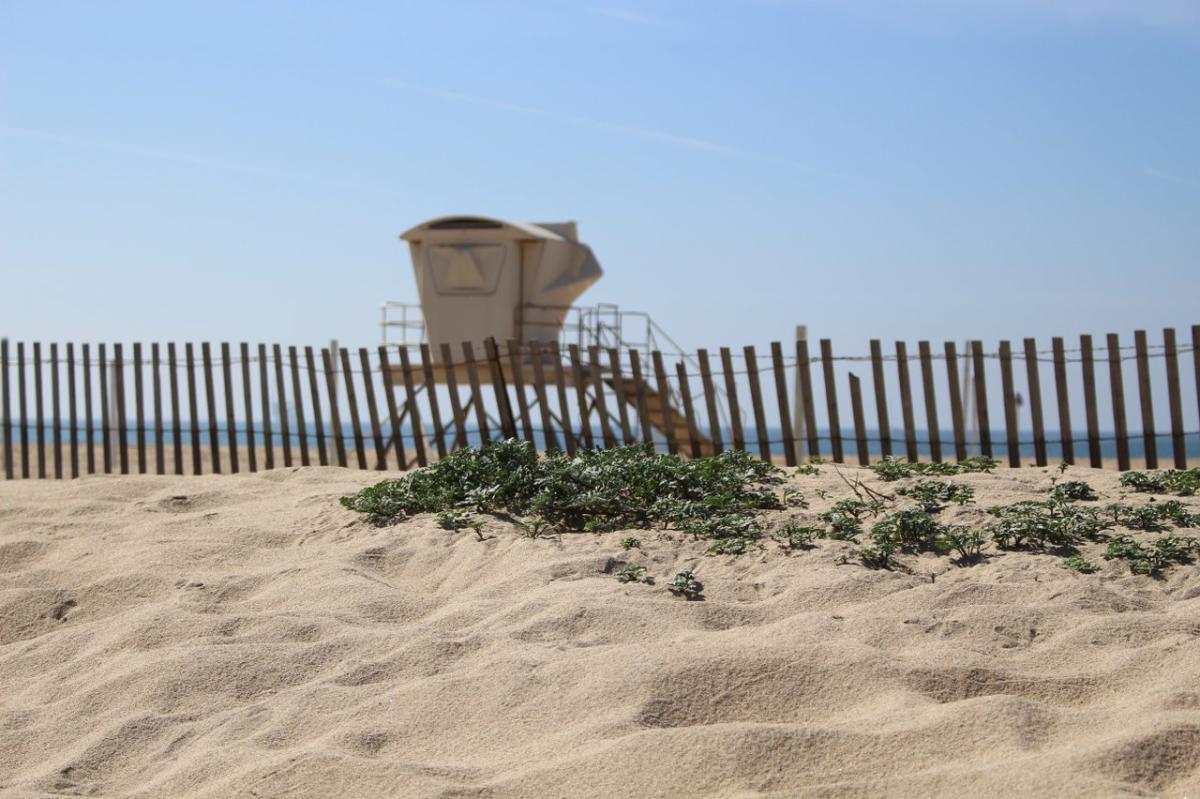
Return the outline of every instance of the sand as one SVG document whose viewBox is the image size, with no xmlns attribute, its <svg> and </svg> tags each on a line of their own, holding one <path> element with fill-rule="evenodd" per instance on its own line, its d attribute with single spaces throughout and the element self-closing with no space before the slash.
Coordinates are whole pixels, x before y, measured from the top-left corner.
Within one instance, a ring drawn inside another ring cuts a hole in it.
<svg viewBox="0 0 1200 799">
<path fill-rule="evenodd" d="M 772 543 L 744 557 L 706 557 L 703 544 L 661 531 L 638 531 L 644 547 L 625 554 L 615 533 L 530 540 L 499 521 L 487 523 L 488 540 L 438 529 L 427 516 L 380 528 L 337 505 L 337 497 L 378 479 L 378 474 L 313 467 L 239 476 L 115 477 L 0 483 L 0 796 L 226 797 L 733 797 L 1200 796 L 1200 566 L 1177 567 L 1160 579 L 1138 576 L 1084 548 L 1102 571 L 1088 576 L 1063 570 L 1052 555 L 1013 552 L 966 569 L 934 556 L 907 557 L 912 574 L 837 563 L 849 544 L 828 542 L 791 554 Z M 958 520 L 980 522 L 986 505 L 1034 496 L 1049 484 L 1049 470 L 1030 468 L 959 478 L 977 487 L 978 503 L 946 512 Z M 850 492 L 827 466 L 822 476 L 792 478 L 818 510 Z M 686 566 L 706 585 L 705 601 L 685 602 L 666 591 L 665 581 Z M 1073 468 L 1067 477 L 1089 480 L 1109 501 L 1122 497 L 1113 472 Z M 657 584 L 621 584 L 611 574 L 624 563 L 644 563 Z"/>
</svg>

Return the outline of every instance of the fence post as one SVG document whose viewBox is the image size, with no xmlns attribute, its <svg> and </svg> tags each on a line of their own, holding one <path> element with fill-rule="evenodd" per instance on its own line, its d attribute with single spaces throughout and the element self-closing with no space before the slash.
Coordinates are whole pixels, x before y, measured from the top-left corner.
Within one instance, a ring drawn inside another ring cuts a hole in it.
<svg viewBox="0 0 1200 799">
<path fill-rule="evenodd" d="M 736 378 L 733 367 L 730 348 L 722 347 L 720 353 L 730 414 L 731 433 L 733 449 L 737 451 L 745 451 L 745 440 L 737 391 Z"/>
<path fill-rule="evenodd" d="M 830 426 L 831 447 L 834 463 L 844 463 L 844 459 L 840 421 L 838 410 L 834 368 L 831 341 L 827 339 L 820 339 L 822 366 L 826 389 L 826 395 Z"/>
<path fill-rule="evenodd" d="M 919 455 L 916 438 L 914 413 L 906 342 L 896 341 L 895 346 L 898 378 L 901 395 L 902 417 L 904 429 L 906 459 L 910 462 L 916 462 Z"/>
<path fill-rule="evenodd" d="M 918 346 L 922 377 L 922 385 L 925 402 L 927 429 L 929 440 L 931 461 L 938 463 L 942 462 L 941 444 L 931 349 L 929 341 L 919 341 Z"/>
<path fill-rule="evenodd" d="M 357 398 L 353 382 L 353 372 L 347 348 L 341 348 L 340 353 L 340 358 L 347 396 L 348 407 L 350 412 L 352 431 L 357 459 L 358 469 L 363 470 L 368 469 L 363 434 L 357 403 Z"/>
<path fill-rule="evenodd" d="M 180 416 L 180 395 L 178 382 L 176 346 L 174 342 L 168 342 L 168 358 L 170 401 L 172 416 L 172 433 L 174 474 L 183 475 L 182 426 Z"/>
<path fill-rule="evenodd" d="M 1092 340 L 1091 335 L 1082 335 L 1080 339 L 1081 355 L 1081 365 L 1083 376 L 1088 445 L 1089 451 L 1090 465 L 1094 468 L 1101 468 L 1103 464 L 1099 435 L 1098 412 L 1094 368 L 1094 358 Z"/>
<path fill-rule="evenodd" d="M 877 416 L 881 451 L 881 456 L 886 458 L 892 456 L 891 439 L 891 433 L 887 402 L 886 387 L 881 344 L 880 339 L 871 339 L 869 345 Z"/>
<path fill-rule="evenodd" d="M 781 342 L 772 342 L 771 347 L 779 411 L 786 466 L 797 466 L 796 441 L 794 435 L 790 413 L 787 391 L 786 371 L 783 358 Z"/>
<path fill-rule="evenodd" d="M 1168 394 L 1171 424 L 1172 451 L 1175 469 L 1187 469 L 1187 464 L 1181 394 L 1175 330 L 1171 327 L 1163 330 L 1164 349 L 1168 386 Z"/>
<path fill-rule="evenodd" d="M 869 457 L 859 377 L 850 372 L 849 380 L 858 462 L 860 466 L 869 466 Z"/>
<path fill-rule="evenodd" d="M 1027 337 L 1024 341 L 1024 357 L 1026 364 L 1026 372 L 1029 389 L 1029 398 L 1033 430 L 1036 466 L 1045 466 L 1047 462 L 1046 453 L 1044 424 L 1040 386 L 1039 369 L 1035 339 Z"/>
<path fill-rule="evenodd" d="M 243 402 L 246 421 L 246 430 L 249 472 L 257 472 L 257 459 L 254 422 L 249 345 L 245 342 L 240 342 L 241 373 L 243 389 Z M 309 349 L 309 363 L 310 373 L 314 373 L 311 357 L 311 349 Z"/>
<path fill-rule="evenodd" d="M 1130 469 L 1130 459 L 1124 397 L 1122 367 L 1118 334 L 1109 333 L 1106 342 L 1110 372 L 1110 385 L 1112 396 L 1118 465 L 1120 472 Z"/>
<path fill-rule="evenodd" d="M 1145 466 L 1149 469 L 1158 469 L 1157 444 L 1153 410 L 1150 372 L 1149 368 L 1147 338 L 1144 330 L 1136 330 L 1135 341 L 1139 394 L 1142 420 Z"/>
<path fill-rule="evenodd" d="M 1006 446 L 1009 466 L 1015 468 L 1020 466 L 1019 444 L 1012 367 L 1011 346 L 1009 341 L 1005 340 L 1000 342 L 999 349 L 999 358 L 1001 370 L 1003 404 L 1005 416 Z"/>
<path fill-rule="evenodd" d="M 958 356 L 955 342 L 947 340 L 944 344 L 944 349 L 950 400 L 954 443 L 956 460 L 960 462 L 966 459 L 967 453 L 962 389 L 960 385 L 960 379 L 958 365 Z"/>
</svg>

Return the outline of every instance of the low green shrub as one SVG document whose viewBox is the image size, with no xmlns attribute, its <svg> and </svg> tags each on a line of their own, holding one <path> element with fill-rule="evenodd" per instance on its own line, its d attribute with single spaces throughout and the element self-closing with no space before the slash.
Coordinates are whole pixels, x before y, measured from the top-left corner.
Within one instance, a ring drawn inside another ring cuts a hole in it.
<svg viewBox="0 0 1200 799">
<path fill-rule="evenodd" d="M 788 522 L 781 526 L 773 537 L 786 549 L 806 549 L 812 547 L 814 539 L 822 537 L 823 529 L 819 527 L 803 525 L 796 522 Z"/>
<path fill-rule="evenodd" d="M 979 561 L 983 556 L 983 549 L 986 543 L 985 535 L 979 530 L 970 528 L 964 525 L 944 525 L 938 532 L 933 542 L 934 547 L 942 554 L 957 553 L 959 564 L 967 564 Z"/>
<path fill-rule="evenodd" d="M 972 501 L 974 496 L 974 489 L 969 486 L 943 481 L 922 479 L 912 486 L 898 488 L 896 494 L 906 496 L 916 501 L 927 513 L 937 513 L 950 503 L 962 505 Z"/>
<path fill-rule="evenodd" d="M 1171 469 L 1155 472 L 1130 471 L 1121 475 L 1120 480 L 1121 485 L 1139 492 L 1165 494 L 1175 494 L 1183 496 L 1195 495 L 1200 489 L 1200 466 L 1186 470 Z"/>
<path fill-rule="evenodd" d="M 887 542 L 892 552 L 897 549 L 909 552 L 935 549 L 935 542 L 942 528 L 932 515 L 921 509 L 903 509 L 886 515 L 872 526 L 869 537 L 877 546 L 882 542 Z"/>
<path fill-rule="evenodd" d="M 633 549 L 641 547 L 641 540 L 635 537 L 626 537 L 620 542 L 620 546 L 622 549 L 627 551 Z"/>
<path fill-rule="evenodd" d="M 1075 546 L 1084 540 L 1097 540 L 1108 526 L 1094 509 L 1051 500 L 1044 501 L 1028 500 L 1009 505 L 989 508 L 988 512 L 997 519 L 987 525 L 987 530 L 996 544 L 1003 549 L 1063 547 Z"/>
<path fill-rule="evenodd" d="M 638 565 L 628 565 L 616 572 L 616 577 L 621 583 L 642 582 L 646 580 L 647 571 L 646 567 Z"/>
<path fill-rule="evenodd" d="M 703 584 L 694 578 L 693 570 L 689 569 L 677 573 L 667 585 L 668 590 L 689 600 L 697 599 L 702 596 L 703 588 Z"/>
<path fill-rule="evenodd" d="M 1136 574 L 1155 575 L 1163 568 L 1172 564 L 1190 563 L 1200 551 L 1200 540 L 1188 537 L 1164 536 L 1148 544 L 1139 543 L 1129 536 L 1123 535 L 1110 540 L 1103 557 L 1108 560 L 1120 559 L 1128 563 L 1131 571 Z"/>
<path fill-rule="evenodd" d="M 1064 558 L 1060 561 L 1060 567 L 1066 569 L 1078 572 L 1084 574 L 1091 574 L 1098 570 L 1097 566 L 1081 556 L 1076 555 Z"/>
<path fill-rule="evenodd" d="M 975 456 L 956 463 L 952 462 L 917 462 L 913 463 L 890 456 L 888 456 L 870 467 L 881 480 L 892 481 L 917 475 L 953 475 L 977 472 L 992 472 L 999 463 L 989 456 Z"/>
<path fill-rule="evenodd" d="M 531 518 L 524 524 L 561 530 L 601 530 L 674 526 L 700 537 L 746 537 L 759 532 L 754 512 L 782 507 L 773 487 L 782 481 L 780 469 L 742 452 L 726 452 L 716 457 L 690 460 L 657 453 L 648 445 L 582 451 L 572 458 L 555 452 L 540 459 L 529 443 L 513 440 L 457 450 L 429 466 L 398 478 L 384 481 L 341 499 L 343 506 L 368 515 L 377 522 L 419 513 L 466 510 Z"/>
<path fill-rule="evenodd" d="M 1083 481 L 1066 481 L 1054 484 L 1049 493 L 1052 500 L 1059 502 L 1091 501 L 1099 498 L 1089 484 Z"/>
</svg>

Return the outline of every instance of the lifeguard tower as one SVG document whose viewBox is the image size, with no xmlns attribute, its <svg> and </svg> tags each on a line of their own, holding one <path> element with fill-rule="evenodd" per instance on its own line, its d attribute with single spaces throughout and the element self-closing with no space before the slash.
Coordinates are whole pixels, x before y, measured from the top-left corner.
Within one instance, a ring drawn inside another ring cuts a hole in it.
<svg viewBox="0 0 1200 799">
<path fill-rule="evenodd" d="M 685 357 L 680 348 L 646 313 L 622 311 L 615 305 L 576 306 L 577 299 L 604 274 L 591 248 L 579 240 L 576 222 L 520 223 L 479 216 L 449 216 L 436 218 L 413 227 L 399 236 L 409 247 L 420 305 L 388 301 L 381 306 L 383 342 L 414 349 L 425 345 L 434 365 L 432 376 L 439 385 L 453 372 L 455 384 L 466 380 L 460 358 L 464 341 L 481 353 L 489 337 L 502 346 L 511 341 L 519 345 L 557 343 L 564 354 L 572 344 L 586 353 L 591 348 L 639 351 L 648 367 L 652 350 L 667 350 Z M 588 364 L 581 375 L 581 389 L 594 394 L 598 385 L 617 402 L 635 403 L 638 389 L 630 380 L 613 381 L 607 367 Z M 681 413 L 663 407 L 679 408 L 681 397 L 661 398 L 647 374 L 640 389 L 645 393 L 650 423 L 660 430 L 668 417 L 673 427 L 681 424 Z M 525 385 L 531 385 L 529 354 L 524 355 L 522 371 Z M 442 352 L 449 352 L 455 368 L 447 369 Z M 475 375 L 483 383 L 491 378 L 485 368 Z M 563 371 L 566 382 L 573 382 L 573 368 Z M 681 427 L 676 432 L 681 441 L 688 432 Z"/>
</svg>

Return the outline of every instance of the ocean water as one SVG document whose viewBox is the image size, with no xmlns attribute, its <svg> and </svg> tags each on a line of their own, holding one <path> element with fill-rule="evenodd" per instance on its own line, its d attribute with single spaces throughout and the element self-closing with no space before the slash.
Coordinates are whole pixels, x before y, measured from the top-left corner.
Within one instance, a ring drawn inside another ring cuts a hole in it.
<svg viewBox="0 0 1200 799">
<path fill-rule="evenodd" d="M 1165 468 L 1173 463 L 1172 436 L 1158 432 L 1155 438 L 1160 465 Z M 1111 461 L 1117 458 L 1117 443 L 1112 431 L 1102 431 L 1097 442 L 1102 460 Z M 1089 445 L 1086 431 L 1075 431 L 1072 436 L 1075 463 L 1089 463 Z M 1184 436 L 1183 448 L 1188 462 L 1200 462 L 1200 433 L 1192 432 Z M 994 430 L 991 434 L 991 456 L 1005 461 L 1009 455 L 1004 430 Z M 857 462 L 858 452 L 853 430 L 843 430 L 841 436 L 844 461 Z M 1032 462 L 1036 454 L 1031 432 L 1023 431 L 1019 437 L 1018 451 L 1022 462 Z M 1144 459 L 1146 442 L 1140 432 L 1129 435 L 1129 456 L 1137 464 Z M 767 428 L 766 435 L 769 451 L 778 456 L 785 454 L 783 436 L 779 428 Z M 872 463 L 884 455 L 878 429 L 867 433 L 867 452 Z M 1056 464 L 1062 460 L 1063 450 L 1056 433 L 1046 443 L 1047 462 Z M 818 455 L 830 460 L 833 450 L 829 428 L 818 431 Z M 942 458 L 952 460 L 955 453 L 952 431 L 942 430 L 940 436 Z M 928 459 L 932 452 L 926 431 L 919 429 L 916 433 L 918 457 Z M 891 440 L 891 454 L 903 458 L 907 452 L 902 431 L 894 431 Z M 759 445 L 757 431 L 750 426 L 744 431 L 745 450 L 758 453 Z M 353 425 L 343 424 L 340 431 L 345 446 L 350 450 L 356 446 Z M 137 447 L 138 437 L 135 421 L 131 420 L 126 424 L 125 439 L 128 447 Z M 202 423 L 194 434 L 201 447 L 208 448 L 211 442 L 207 425 Z M 309 423 L 302 434 L 309 447 L 316 447 L 318 434 L 315 425 Z M 29 447 L 36 448 L 39 434 L 36 424 L 25 427 L 25 439 Z M 275 419 L 270 437 L 273 448 L 283 449 L 284 438 Z M 483 437 L 475 425 L 465 431 L 466 442 L 473 446 L 482 443 Z M 46 425 L 41 432 L 43 447 L 52 447 L 55 435 L 52 425 Z M 413 449 L 412 427 L 405 426 L 400 429 L 400 439 L 406 448 Z M 183 421 L 180 440 L 185 447 L 192 443 L 194 437 L 188 423 Z M 288 436 L 288 446 L 298 447 L 303 436 L 292 424 Z M 534 443 L 540 449 L 547 449 L 547 439 L 541 428 L 534 428 Z M 13 425 L 10 429 L 14 452 L 22 447 L 20 427 Z M 246 429 L 238 428 L 233 433 L 239 447 L 247 447 L 249 438 Z M 363 427 L 362 437 L 365 448 L 374 448 L 374 437 L 369 427 Z M 591 433 L 596 446 L 604 446 L 603 430 L 595 425 Z M 229 445 L 228 430 L 222 424 L 218 428 L 219 446 Z M 175 446 L 169 420 L 163 432 L 165 446 Z M 62 446 L 70 446 L 70 431 L 64 426 L 58 431 Z M 262 428 L 256 427 L 254 436 L 256 448 L 266 446 Z M 151 427 L 144 432 L 144 439 L 149 449 L 154 447 L 155 433 Z M 967 455 L 980 454 L 980 446 L 973 441 L 967 441 Z M 434 452 L 432 432 L 427 426 L 424 430 L 427 447 Z M 392 431 L 386 427 L 380 432 L 386 446 L 391 445 Z M 724 429 L 722 436 L 724 448 L 732 448 L 730 432 Z M 98 448 L 103 440 L 100 429 L 93 429 L 93 441 Z M 109 435 L 115 449 L 119 444 L 119 432 L 115 427 Z M 490 441 L 502 438 L 498 425 L 490 429 Z M 667 451 L 666 442 L 661 436 L 655 435 L 657 449 Z M 80 444 L 86 443 L 86 432 L 81 426 L 75 440 Z M 323 431 L 328 445 L 333 446 L 331 430 L 327 424 Z M 449 447 L 455 431 L 451 428 L 445 432 L 444 442 Z M 691 446 L 686 439 L 677 443 L 681 452 L 688 452 Z M 555 429 L 555 440 L 562 447 L 561 434 Z M 805 458 L 810 455 L 805 441 L 802 448 Z M 634 439 L 640 441 L 640 434 L 635 428 Z M 613 432 L 620 440 L 620 430 Z"/>
</svg>

